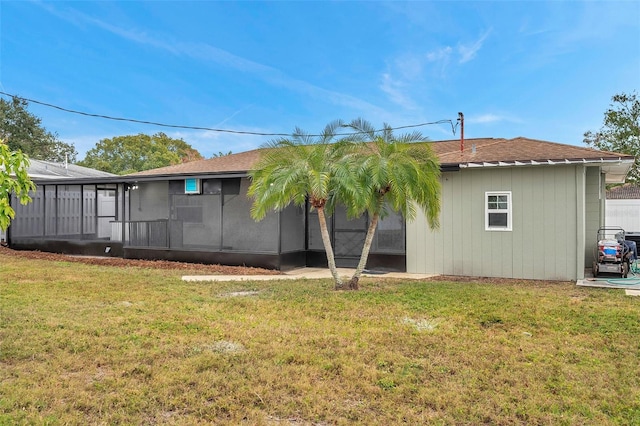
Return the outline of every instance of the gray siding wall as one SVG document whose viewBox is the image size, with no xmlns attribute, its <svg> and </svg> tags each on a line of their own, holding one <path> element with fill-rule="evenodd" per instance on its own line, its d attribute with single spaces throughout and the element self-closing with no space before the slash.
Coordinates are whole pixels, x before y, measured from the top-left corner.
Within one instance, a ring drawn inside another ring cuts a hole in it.
<svg viewBox="0 0 640 426">
<path fill-rule="evenodd" d="M 431 231 L 421 211 L 415 220 L 407 224 L 407 272 L 457 275 L 562 280 L 575 279 L 584 273 L 584 166 L 568 166 L 464 169 L 458 172 L 442 173 L 442 203 L 439 230 Z M 512 191 L 513 231 L 485 231 L 485 191 Z"/>
<path fill-rule="evenodd" d="M 604 212 L 606 188 L 605 187 L 605 179 L 601 175 L 599 167 L 586 168 L 585 185 L 585 267 L 591 267 L 593 259 L 593 253 L 596 242 L 598 229 L 604 225 Z"/>
</svg>

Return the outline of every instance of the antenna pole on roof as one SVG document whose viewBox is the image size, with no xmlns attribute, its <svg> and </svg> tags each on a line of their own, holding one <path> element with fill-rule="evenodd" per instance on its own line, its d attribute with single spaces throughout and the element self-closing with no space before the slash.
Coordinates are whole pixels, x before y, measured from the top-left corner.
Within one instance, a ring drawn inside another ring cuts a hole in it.
<svg viewBox="0 0 640 426">
<path fill-rule="evenodd" d="M 459 117 L 458 120 L 460 124 L 461 133 L 460 134 L 460 151 L 463 152 L 464 148 L 464 116 L 462 112 L 458 112 Z"/>
</svg>

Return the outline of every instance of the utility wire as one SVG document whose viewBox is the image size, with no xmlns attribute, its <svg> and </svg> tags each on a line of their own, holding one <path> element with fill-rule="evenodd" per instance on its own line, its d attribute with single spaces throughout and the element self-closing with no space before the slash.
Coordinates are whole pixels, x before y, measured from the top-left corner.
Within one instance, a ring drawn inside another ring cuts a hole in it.
<svg viewBox="0 0 640 426">
<path fill-rule="evenodd" d="M 19 96 L 0 91 L 0 95 L 11 97 L 32 103 L 52 108 L 66 112 L 85 116 L 110 120 L 152 125 L 161 127 L 196 130 L 202 130 L 222 133 L 239 134 L 262 136 L 295 136 L 288 133 L 269 133 L 245 131 L 226 129 L 221 129 L 206 127 L 169 124 L 128 118 L 116 117 L 105 115 L 90 113 L 69 109 L 48 103 Z M 386 129 L 375 130 L 374 133 L 382 132 L 386 130 L 395 130 L 420 127 L 431 125 L 447 123 L 451 125 L 452 132 L 455 136 L 457 126 L 457 122 L 454 126 L 453 120 L 444 119 L 436 121 L 397 127 Z M 367 132 L 353 132 L 349 133 L 337 133 L 336 136 L 344 136 L 361 134 Z M 323 135 L 307 135 L 312 137 Z"/>
</svg>

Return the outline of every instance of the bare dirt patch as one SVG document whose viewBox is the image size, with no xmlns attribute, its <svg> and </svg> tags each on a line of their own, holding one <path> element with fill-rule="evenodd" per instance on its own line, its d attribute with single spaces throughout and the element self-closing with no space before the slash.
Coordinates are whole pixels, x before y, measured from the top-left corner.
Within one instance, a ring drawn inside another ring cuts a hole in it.
<svg viewBox="0 0 640 426">
<path fill-rule="evenodd" d="M 121 267 L 135 267 L 153 269 L 196 271 L 200 273 L 231 275 L 279 275 L 280 271 L 259 268 L 238 266 L 228 266 L 216 264 L 203 264 L 155 260 L 126 259 L 114 257 L 104 257 L 82 256 L 43 252 L 39 251 L 29 251 L 15 250 L 5 247 L 0 247 L 0 255 L 5 256 L 54 261 L 75 262 L 93 265 L 97 265 Z"/>
<path fill-rule="evenodd" d="M 220 297 L 238 297 L 255 296 L 260 294 L 260 292 L 258 291 L 235 291 L 237 292 L 233 292 L 222 294 L 221 293 Z"/>
</svg>

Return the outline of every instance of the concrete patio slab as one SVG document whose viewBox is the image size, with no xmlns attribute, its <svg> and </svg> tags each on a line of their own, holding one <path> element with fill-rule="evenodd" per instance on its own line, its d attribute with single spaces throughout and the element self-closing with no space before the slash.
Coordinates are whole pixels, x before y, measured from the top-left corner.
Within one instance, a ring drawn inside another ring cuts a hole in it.
<svg viewBox="0 0 640 426">
<path fill-rule="evenodd" d="M 292 270 L 279 275 L 194 275 L 181 277 L 183 281 L 255 281 L 278 280 L 320 279 L 331 279 L 331 274 L 328 268 L 310 268 L 306 267 Z M 425 279 L 434 276 L 429 274 L 415 274 L 395 272 L 382 273 L 374 272 L 376 273 L 364 272 L 361 277 L 396 278 L 410 280 L 416 280 Z M 355 270 L 346 268 L 338 268 L 338 272 L 341 277 L 348 280 L 353 274 Z"/>
<path fill-rule="evenodd" d="M 640 278 L 636 277 L 630 277 L 625 279 L 613 277 L 603 277 L 601 278 L 586 278 L 582 280 L 579 280 L 575 283 L 579 286 L 591 287 L 608 288 L 631 290 L 640 290 Z"/>
</svg>

